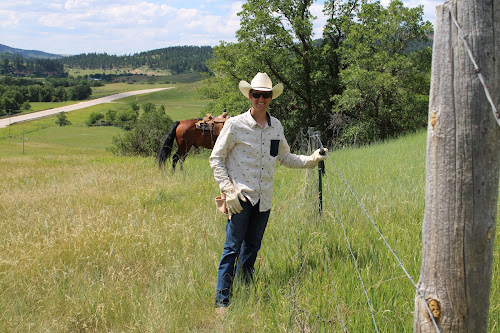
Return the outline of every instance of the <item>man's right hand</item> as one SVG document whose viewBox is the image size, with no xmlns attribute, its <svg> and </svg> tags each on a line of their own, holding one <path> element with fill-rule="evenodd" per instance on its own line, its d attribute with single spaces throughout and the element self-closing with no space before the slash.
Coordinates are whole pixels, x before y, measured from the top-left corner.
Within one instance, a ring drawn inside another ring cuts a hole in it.
<svg viewBox="0 0 500 333">
<path fill-rule="evenodd" d="M 225 190 L 226 202 L 227 208 L 230 215 L 234 215 L 240 213 L 243 209 L 241 205 L 240 200 L 244 202 L 248 201 L 247 200 L 240 190 L 238 190 L 233 187 L 230 188 Z"/>
</svg>

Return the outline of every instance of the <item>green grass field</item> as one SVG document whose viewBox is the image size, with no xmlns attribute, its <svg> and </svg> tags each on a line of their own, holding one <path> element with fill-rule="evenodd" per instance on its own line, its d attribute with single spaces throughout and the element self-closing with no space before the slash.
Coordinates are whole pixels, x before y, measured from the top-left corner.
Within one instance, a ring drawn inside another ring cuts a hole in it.
<svg viewBox="0 0 500 333">
<path fill-rule="evenodd" d="M 213 302 L 218 262 L 225 236 L 225 218 L 215 210 L 213 199 L 219 192 L 208 163 L 209 151 L 188 156 L 182 172 L 159 171 L 153 158 L 118 157 L 105 150 L 120 130 L 113 127 L 53 126 L 48 119 L 26 123 L 24 147 L 20 136 L 6 137 L 4 128 L 0 133 L 0 171 L 3 177 L 0 187 L 0 332 L 343 332 L 343 324 L 351 332 L 374 331 L 374 324 L 339 221 L 336 217 L 334 202 L 338 209 L 374 310 L 374 316 L 380 332 L 412 332 L 415 289 L 339 178 L 332 160 L 352 187 L 410 274 L 418 281 L 421 251 L 421 227 L 424 209 L 425 163 L 426 136 L 423 132 L 373 146 L 332 152 L 326 166 L 323 219 L 317 216 L 315 204 L 316 172 L 277 167 L 273 209 L 256 266 L 256 280 L 248 286 L 236 281 L 233 302 L 223 318 L 214 316 Z M 500 231 L 497 227 L 488 332 L 496 332 L 500 325 Z M 70 112 L 67 117 L 75 124 L 79 123 L 91 110 Z M 182 92 L 164 97 L 152 95 L 150 100 L 183 99 Z"/>
<path fill-rule="evenodd" d="M 174 121 L 200 117 L 205 114 L 203 110 L 209 101 L 198 97 L 197 88 L 201 85 L 201 81 L 195 81 L 199 78 L 197 73 L 190 75 L 180 75 L 176 76 L 179 81 L 184 81 L 173 85 L 168 85 L 174 88 L 153 93 L 138 95 L 116 100 L 112 103 L 101 104 L 83 109 L 74 111 L 67 113 L 68 120 L 74 125 L 79 126 L 85 126 L 85 122 L 89 117 L 92 112 L 100 112 L 105 114 L 107 110 L 114 110 L 118 111 L 130 108 L 130 103 L 137 102 L 140 106 L 146 103 L 152 103 L 159 107 L 163 105 L 167 113 Z M 9 137 L 10 136 L 22 140 L 23 131 L 26 134 L 42 129 L 59 126 L 55 124 L 56 116 L 54 115 L 40 120 L 14 124 L 8 128 L 0 128 L 0 139 Z M 111 84 L 93 89 L 100 89 L 95 93 L 101 97 L 125 91 L 130 91 L 161 87 L 166 85 L 148 86 L 123 84 L 120 83 L 116 84 Z M 37 111 L 67 105 L 68 102 L 60 103 L 38 103 L 34 106 Z M 220 114 L 222 111 L 212 110 L 213 114 Z"/>
<path fill-rule="evenodd" d="M 197 117 L 202 114 L 202 108 L 207 105 L 207 101 L 202 99 L 198 96 L 197 89 L 201 84 L 202 76 L 200 73 L 187 73 L 189 74 L 167 75 L 152 76 L 142 75 L 137 75 L 133 76 L 133 84 L 125 82 L 113 83 L 107 84 L 101 87 L 93 87 L 90 99 L 95 99 L 123 92 L 156 88 L 173 87 L 172 91 L 168 92 L 161 92 L 144 96 L 135 96 L 115 102 L 129 103 L 135 100 L 140 104 L 150 102 L 159 105 L 165 105 L 169 114 L 176 120 L 180 120 Z M 30 113 L 64 106 L 78 103 L 82 101 L 66 101 L 62 102 L 38 102 L 30 103 L 31 110 L 22 111 L 20 114 Z M 2 118 L 7 118 L 7 115 Z"/>
</svg>

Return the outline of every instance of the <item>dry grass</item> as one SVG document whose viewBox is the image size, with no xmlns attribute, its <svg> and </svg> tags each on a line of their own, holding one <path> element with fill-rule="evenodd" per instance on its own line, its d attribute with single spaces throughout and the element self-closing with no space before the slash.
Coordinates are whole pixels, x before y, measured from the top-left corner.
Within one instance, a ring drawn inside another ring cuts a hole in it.
<svg viewBox="0 0 500 333">
<path fill-rule="evenodd" d="M 207 160 L 208 152 L 188 157 L 183 172 L 172 173 L 158 170 L 153 159 L 115 157 L 102 148 L 110 143 L 111 131 L 100 146 L 87 147 L 81 138 L 65 138 L 65 145 L 48 140 L 64 134 L 67 129 L 51 128 L 32 133 L 24 155 L 19 151 L 18 143 L 2 140 L 0 147 L 6 153 L 0 155 L 0 231 L 0 331 L 13 332 L 262 332 L 318 332 L 341 331 L 343 321 L 351 332 L 373 331 L 373 323 L 340 228 L 333 216 L 329 194 L 325 194 L 325 217 L 319 221 L 314 212 L 313 196 L 315 175 L 302 170 L 277 169 L 274 207 L 257 264 L 256 282 L 248 286 L 236 282 L 234 301 L 225 317 L 216 317 L 212 309 L 217 267 L 224 237 L 225 220 L 216 211 L 212 201 L 218 191 Z M 423 169 L 425 136 L 420 134 L 385 145 L 335 153 L 335 161 L 356 190 L 377 223 L 412 275 L 418 276 L 420 265 L 420 234 L 423 210 Z M 371 298 L 380 332 L 411 332 L 415 291 L 385 248 L 333 174 L 329 172 L 326 180 L 339 201 L 349 235 Z M 490 325 L 492 330 L 499 325 L 499 232 L 497 228 Z M 89 129 L 93 135 L 110 129 Z M 385 162 L 378 160 L 383 154 Z"/>
</svg>

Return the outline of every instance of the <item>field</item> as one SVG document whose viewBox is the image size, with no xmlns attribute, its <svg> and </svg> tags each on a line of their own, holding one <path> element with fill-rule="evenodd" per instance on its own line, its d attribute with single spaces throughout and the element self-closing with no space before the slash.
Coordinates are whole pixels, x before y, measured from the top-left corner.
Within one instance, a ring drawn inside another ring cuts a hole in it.
<svg viewBox="0 0 500 333">
<path fill-rule="evenodd" d="M 171 76 L 179 82 L 174 85 L 149 85 L 117 83 L 93 88 L 93 97 L 97 98 L 114 94 L 121 92 L 162 87 L 172 87 L 174 88 L 150 94 L 138 95 L 116 100 L 112 103 L 101 104 L 77 111 L 72 111 L 67 114 L 68 119 L 74 126 L 85 126 L 85 122 L 89 117 L 92 112 L 100 112 L 104 114 L 110 109 L 118 111 L 126 109 L 130 109 L 130 103 L 137 102 L 139 106 L 145 103 L 152 103 L 159 107 L 163 105 L 167 113 L 174 121 L 200 117 L 205 114 L 204 109 L 208 101 L 199 97 L 197 91 L 201 83 L 198 73 L 189 75 L 183 75 Z M 56 127 L 55 121 L 57 116 L 50 116 L 37 121 L 15 124 L 8 129 L 0 129 L 0 139 L 11 136 L 21 140 L 24 131 L 25 134 L 51 127 Z M 33 109 L 38 111 L 62 106 L 78 102 L 64 102 L 52 103 L 33 103 Z M 215 114 L 221 114 L 216 110 L 209 110 Z"/>
<path fill-rule="evenodd" d="M 331 153 L 326 168 L 323 218 L 318 217 L 315 196 L 316 172 L 277 167 L 274 202 L 270 221 L 256 265 L 256 280 L 248 285 L 236 281 L 233 302 L 224 318 L 214 316 L 213 302 L 217 268 L 225 233 L 225 219 L 215 208 L 212 200 L 219 192 L 208 163 L 209 151 L 203 151 L 187 158 L 182 172 L 159 171 L 153 158 L 118 157 L 105 150 L 120 130 L 109 127 L 88 128 L 78 125 L 92 110 L 69 112 L 70 127 L 56 127 L 50 118 L 14 126 L 12 138 L 6 135 L 7 128 L 0 130 L 0 171 L 3 177 L 0 187 L 0 332 L 342 332 L 345 326 L 350 332 L 375 331 L 372 316 L 350 254 L 349 244 L 357 260 L 357 264 L 373 309 L 376 324 L 380 332 L 412 332 L 415 289 L 338 176 L 335 166 L 349 183 L 411 276 L 418 282 L 421 250 L 421 225 L 423 220 L 426 134 L 422 132 L 392 141 L 362 148 L 339 150 Z M 488 332 L 498 331 L 500 324 L 500 231 L 497 227 Z M 186 82 L 185 88 L 150 95 L 146 100 L 165 105 L 173 115 L 180 115 L 175 105 L 191 105 L 193 114 L 204 102 L 185 98 L 185 94 L 193 93 L 195 86 Z M 338 209 L 349 243 L 337 218 L 334 205 Z M 19 134 L 23 129 L 26 133 L 24 145 Z"/>
<path fill-rule="evenodd" d="M 206 105 L 206 101 L 199 98 L 196 90 L 200 85 L 202 77 L 201 73 L 187 73 L 189 74 L 166 75 L 149 76 L 147 75 L 132 75 L 128 76 L 127 82 L 110 83 L 100 87 L 92 87 L 92 94 L 89 99 L 95 99 L 106 96 L 123 92 L 156 88 L 173 87 L 178 90 L 169 93 L 165 95 L 161 93 L 155 96 L 154 100 L 145 102 L 151 102 L 159 105 L 163 104 L 167 107 L 171 107 L 172 115 L 185 119 L 185 117 L 198 117 L 201 113 L 201 108 Z M 23 114 L 65 106 L 82 102 L 80 101 L 66 101 L 62 102 L 34 102 L 30 103 L 32 109 L 20 112 L 19 114 Z M 136 97 L 132 97 L 121 102 L 132 102 Z M 137 102 L 141 105 L 141 99 Z M 9 117 L 7 115 L 2 118 Z"/>
</svg>

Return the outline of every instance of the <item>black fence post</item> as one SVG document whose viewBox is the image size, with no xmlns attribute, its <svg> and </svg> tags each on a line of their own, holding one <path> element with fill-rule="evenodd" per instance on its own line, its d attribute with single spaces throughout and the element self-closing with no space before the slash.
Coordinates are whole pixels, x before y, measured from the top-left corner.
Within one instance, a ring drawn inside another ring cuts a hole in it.
<svg viewBox="0 0 500 333">
<path fill-rule="evenodd" d="M 318 197 L 319 203 L 318 207 L 320 216 L 322 216 L 323 207 L 322 186 L 322 179 L 325 172 L 325 166 L 324 161 L 320 161 L 318 165 Z M 320 136 L 321 132 L 317 130 L 316 134 L 317 142 L 317 147 L 321 148 L 320 154 L 324 154 L 323 147 L 321 143 Z"/>
</svg>

